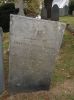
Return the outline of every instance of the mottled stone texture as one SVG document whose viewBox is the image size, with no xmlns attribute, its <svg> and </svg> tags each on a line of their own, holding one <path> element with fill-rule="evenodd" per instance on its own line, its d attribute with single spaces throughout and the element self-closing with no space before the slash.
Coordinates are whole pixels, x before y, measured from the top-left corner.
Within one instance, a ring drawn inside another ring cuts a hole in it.
<svg viewBox="0 0 74 100">
<path fill-rule="evenodd" d="M 26 91 L 33 91 L 44 90 L 48 90 L 49 88 L 51 77 L 52 72 L 54 67 L 55 62 L 55 58 L 58 53 L 62 40 L 65 27 L 65 24 L 58 22 L 43 20 L 39 20 L 32 18 L 30 18 L 22 16 L 15 15 L 11 15 L 10 30 L 10 46 L 9 63 L 9 91 L 13 93 L 21 92 Z"/>
<path fill-rule="evenodd" d="M 4 78 L 3 73 L 4 75 L 3 68 L 3 57 L 2 44 L 2 32 L 3 34 L 1 27 L 0 30 L 0 94 L 3 92 L 4 88 Z"/>
</svg>

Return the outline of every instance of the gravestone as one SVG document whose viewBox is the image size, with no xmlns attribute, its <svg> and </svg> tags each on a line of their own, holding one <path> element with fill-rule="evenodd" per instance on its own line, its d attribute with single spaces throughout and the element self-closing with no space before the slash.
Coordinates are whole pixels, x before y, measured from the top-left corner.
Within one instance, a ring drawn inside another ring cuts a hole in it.
<svg viewBox="0 0 74 100">
<path fill-rule="evenodd" d="M 65 14 L 63 15 L 68 16 L 68 12 L 69 8 L 66 4 L 64 8 L 65 10 Z"/>
<path fill-rule="evenodd" d="M 34 18 L 30 18 L 22 16 L 15 15 L 11 15 L 10 26 L 10 45 L 9 62 L 9 75 L 8 88 L 10 93 L 26 92 L 35 91 L 44 90 L 48 90 L 50 85 L 51 75 L 52 77 L 52 72 L 54 68 L 55 60 L 57 53 L 58 55 L 59 50 L 62 40 L 64 32 L 65 26 L 65 24 L 63 23 L 53 21 L 43 20 L 39 20 Z"/>
<path fill-rule="evenodd" d="M 63 8 L 59 8 L 59 16 L 64 16 L 65 14 L 65 9 Z"/>
<path fill-rule="evenodd" d="M 3 57 L 2 44 L 2 32 L 3 34 L 1 27 L 0 29 L 0 95 L 4 90 L 4 77 L 3 73 L 4 75 L 3 71 L 4 73 L 3 68 Z"/>
<path fill-rule="evenodd" d="M 72 16 L 74 16 L 74 11 L 72 11 Z"/>
<path fill-rule="evenodd" d="M 54 5 L 51 10 L 51 20 L 56 21 L 60 20 L 59 19 L 59 7 L 56 5 Z"/>
<path fill-rule="evenodd" d="M 47 11 L 45 7 L 43 7 L 41 11 L 41 19 L 47 19 Z"/>
</svg>

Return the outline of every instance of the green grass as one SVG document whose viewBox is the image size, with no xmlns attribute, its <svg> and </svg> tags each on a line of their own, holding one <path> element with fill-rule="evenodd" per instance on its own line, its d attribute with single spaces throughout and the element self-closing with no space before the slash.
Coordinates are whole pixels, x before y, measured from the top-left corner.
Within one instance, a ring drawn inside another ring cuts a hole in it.
<svg viewBox="0 0 74 100">
<path fill-rule="evenodd" d="M 74 36 L 68 32 L 66 31 L 64 35 L 64 37 L 61 49 L 59 55 L 56 65 L 56 68 L 54 74 L 53 81 L 54 79 L 53 84 L 56 85 L 54 83 L 58 82 L 62 82 L 68 79 L 69 77 L 70 79 L 74 78 Z"/>
<path fill-rule="evenodd" d="M 63 82 L 69 78 L 71 79 L 74 78 L 74 37 L 71 33 L 66 30 L 64 36 L 62 45 L 60 51 L 59 56 L 57 61 L 56 66 L 54 73 L 53 81 L 51 82 L 55 85 L 57 82 L 61 82 L 59 83 Z M 59 19 L 63 22 L 70 23 L 70 24 L 74 24 L 74 17 L 67 16 L 69 17 L 62 17 Z"/>
<path fill-rule="evenodd" d="M 70 16 L 63 16 L 65 17 L 60 17 L 60 21 L 64 22 L 68 24 L 74 24 L 74 17 Z"/>
</svg>

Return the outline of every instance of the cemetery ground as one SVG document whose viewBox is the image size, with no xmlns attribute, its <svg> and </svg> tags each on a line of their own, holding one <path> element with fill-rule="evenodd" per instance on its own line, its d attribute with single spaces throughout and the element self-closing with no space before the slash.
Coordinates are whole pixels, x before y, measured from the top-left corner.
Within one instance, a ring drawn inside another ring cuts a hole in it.
<svg viewBox="0 0 74 100">
<path fill-rule="evenodd" d="M 72 34 L 67 30 L 65 32 L 63 41 L 59 55 L 57 58 L 56 66 L 54 70 L 53 76 L 51 84 L 51 88 L 50 91 L 44 92 L 44 91 L 32 93 L 25 93 L 14 96 L 8 97 L 9 95 L 7 91 L 6 90 L 0 98 L 0 100 L 74 100 L 74 35 Z M 5 74 L 5 78 L 6 88 L 7 86 L 7 81 L 8 77 L 7 79 L 8 73 L 8 47 L 9 41 L 8 36 L 9 38 L 9 33 L 4 33 L 3 40 L 4 40 L 3 45 L 4 43 L 4 64 Z M 74 24 L 74 17 L 63 17 L 61 18 L 60 19 L 60 20 L 65 22 L 67 23 Z"/>
</svg>

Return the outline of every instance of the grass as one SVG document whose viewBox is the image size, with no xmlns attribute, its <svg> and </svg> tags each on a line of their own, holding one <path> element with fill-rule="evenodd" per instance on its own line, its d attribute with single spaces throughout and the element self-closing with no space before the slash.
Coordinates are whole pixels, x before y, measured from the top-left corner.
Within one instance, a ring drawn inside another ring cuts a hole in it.
<svg viewBox="0 0 74 100">
<path fill-rule="evenodd" d="M 74 37 L 71 33 L 66 30 L 65 32 L 63 41 L 59 55 L 57 58 L 56 66 L 54 70 L 52 81 L 51 87 L 50 91 L 46 92 L 42 92 L 29 94 L 25 94 L 17 96 L 12 99 L 6 99 L 9 100 L 60 100 L 58 99 L 63 100 L 74 100 Z M 7 87 L 8 71 L 8 54 L 7 49 L 8 51 L 8 45 L 9 41 L 8 39 L 9 33 L 4 33 L 4 57 L 5 73 L 6 85 Z M 74 17 L 67 16 L 69 17 L 61 17 L 60 20 L 67 23 L 74 24 Z M 17 97 L 21 98 L 23 99 L 17 99 Z M 2 100 L 1 98 L 0 100 Z M 4 100 L 6 100 L 5 98 Z"/>
<path fill-rule="evenodd" d="M 60 21 L 64 22 L 68 24 L 74 24 L 74 17 L 70 16 L 63 16 L 65 17 L 60 17 Z"/>
<path fill-rule="evenodd" d="M 56 66 L 55 73 L 54 78 L 53 76 L 54 82 L 53 83 L 57 82 L 55 81 L 60 81 L 60 82 L 65 80 L 66 79 L 70 78 L 74 78 L 74 36 L 68 32 L 66 31 L 64 35 L 63 43 L 60 51 L 60 56 L 58 58 Z"/>
</svg>

